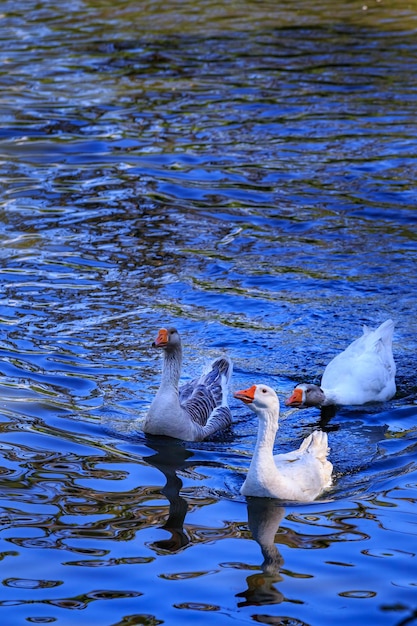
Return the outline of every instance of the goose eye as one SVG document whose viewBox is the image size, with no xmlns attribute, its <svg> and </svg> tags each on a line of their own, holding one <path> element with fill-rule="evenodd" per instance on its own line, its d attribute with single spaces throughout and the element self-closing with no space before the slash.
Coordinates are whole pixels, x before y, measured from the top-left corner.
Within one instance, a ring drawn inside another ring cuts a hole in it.
<svg viewBox="0 0 417 626">
<path fill-rule="evenodd" d="M 262 393 L 267 393 L 267 389 L 263 388 L 262 391 Z"/>
</svg>

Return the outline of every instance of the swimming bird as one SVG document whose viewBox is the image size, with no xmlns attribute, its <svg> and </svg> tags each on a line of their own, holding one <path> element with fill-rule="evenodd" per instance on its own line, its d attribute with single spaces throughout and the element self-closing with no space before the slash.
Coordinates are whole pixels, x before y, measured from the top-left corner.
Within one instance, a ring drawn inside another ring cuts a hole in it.
<svg viewBox="0 0 417 626">
<path fill-rule="evenodd" d="M 231 424 L 232 418 L 227 399 L 229 385 L 233 367 L 230 359 L 225 356 L 220 356 L 212 362 L 210 368 L 199 377 L 179 387 L 182 363 L 182 347 L 179 332 L 174 328 L 161 328 L 154 342 L 153 346 L 163 351 L 163 361 L 162 376 L 160 386 L 146 416 L 143 428 L 144 432 L 153 435 L 163 435 L 190 441 L 200 441 L 226 428 Z"/>
<path fill-rule="evenodd" d="M 259 421 L 257 440 L 247 476 L 241 488 L 241 494 L 246 496 L 271 497 L 284 500 L 305 502 L 314 500 L 326 489 L 331 486 L 331 478 L 333 466 L 327 458 L 328 452 L 328 442 L 327 433 L 319 430 L 314 431 L 307 437 L 303 441 L 297 450 L 287 453 L 273 455 L 273 448 L 278 425 L 280 405 L 277 395 L 271 387 L 259 383 L 247 389 L 235 392 L 234 397 L 241 400 L 246 404 L 257 414 Z"/>
<path fill-rule="evenodd" d="M 395 395 L 396 389 L 395 379 L 396 369 L 392 351 L 392 339 L 395 323 L 389 318 L 375 330 L 371 330 L 367 326 L 363 326 L 363 335 L 354 341 L 341 353 L 336 356 L 327 366 L 324 371 L 320 386 L 312 384 L 300 384 L 296 386 L 292 394 L 286 401 L 286 405 L 294 407 L 324 406 L 331 405 L 361 405 L 369 402 L 386 401 L 390 399 Z"/>
</svg>

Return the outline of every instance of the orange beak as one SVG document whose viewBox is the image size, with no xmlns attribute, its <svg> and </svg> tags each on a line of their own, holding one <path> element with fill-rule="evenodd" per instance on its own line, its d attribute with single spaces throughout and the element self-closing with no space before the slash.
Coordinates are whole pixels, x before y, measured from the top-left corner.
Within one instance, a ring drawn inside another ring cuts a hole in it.
<svg viewBox="0 0 417 626">
<path fill-rule="evenodd" d="M 254 400 L 255 393 L 256 389 L 256 385 L 254 385 L 249 388 L 245 390 L 236 391 L 234 394 L 234 397 L 241 400 L 246 404 L 251 404 Z"/>
<path fill-rule="evenodd" d="M 291 396 L 285 400 L 285 404 L 288 406 L 295 406 L 293 407 L 301 406 L 303 403 L 303 394 L 302 389 L 295 388 Z"/>
<path fill-rule="evenodd" d="M 168 342 L 168 333 L 167 329 L 163 328 L 161 329 L 160 329 L 156 338 L 152 345 L 155 347 L 163 348 L 167 346 Z"/>
</svg>

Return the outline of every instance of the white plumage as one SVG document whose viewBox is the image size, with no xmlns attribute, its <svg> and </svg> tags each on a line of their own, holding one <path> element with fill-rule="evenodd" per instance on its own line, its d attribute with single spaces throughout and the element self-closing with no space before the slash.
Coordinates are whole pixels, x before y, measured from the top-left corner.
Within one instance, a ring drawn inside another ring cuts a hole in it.
<svg viewBox="0 0 417 626">
<path fill-rule="evenodd" d="M 259 421 L 257 441 L 247 476 L 241 488 L 241 493 L 246 496 L 271 497 L 291 501 L 311 501 L 317 498 L 323 491 L 331 486 L 332 464 L 327 460 L 328 450 L 327 433 L 318 430 L 314 431 L 305 439 L 297 450 L 288 453 L 273 455 L 273 447 L 278 425 L 280 407 L 278 397 L 272 388 L 262 384 L 253 386 L 248 389 L 235 392 L 234 397 L 243 401 L 257 414 Z"/>
<path fill-rule="evenodd" d="M 367 326 L 363 326 L 363 335 L 354 341 L 341 353 L 336 356 L 327 366 L 324 371 L 320 386 L 309 384 L 300 384 L 294 390 L 292 395 L 286 401 L 286 405 L 299 407 L 310 406 L 341 405 L 361 405 L 369 402 L 386 401 L 390 399 L 395 395 L 396 389 L 395 379 L 396 369 L 392 351 L 392 340 L 395 323 L 389 318 L 375 330 L 371 330 Z"/>
</svg>

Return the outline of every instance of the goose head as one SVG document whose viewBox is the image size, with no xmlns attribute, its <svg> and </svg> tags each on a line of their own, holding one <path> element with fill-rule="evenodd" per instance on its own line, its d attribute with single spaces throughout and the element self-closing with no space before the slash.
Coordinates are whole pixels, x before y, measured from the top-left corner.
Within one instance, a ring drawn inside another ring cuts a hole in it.
<svg viewBox="0 0 417 626">
<path fill-rule="evenodd" d="M 297 407 L 322 406 L 326 402 L 326 398 L 324 392 L 318 385 L 312 384 L 299 384 L 294 390 L 291 396 L 285 400 L 286 406 Z"/>
<path fill-rule="evenodd" d="M 165 329 L 167 328 L 161 328 L 158 333 L 152 345 L 154 347 L 167 350 L 172 350 L 181 345 L 180 337 L 178 331 L 174 328 Z"/>
<path fill-rule="evenodd" d="M 242 401 L 246 404 L 256 413 L 266 411 L 280 414 L 279 413 L 279 400 L 275 391 L 271 387 L 262 384 L 254 385 L 247 389 L 234 392 L 234 397 Z"/>
</svg>

